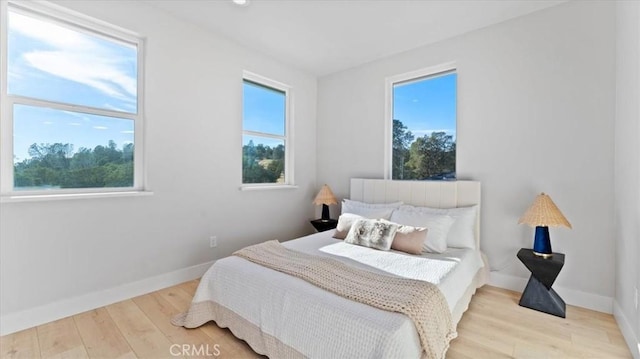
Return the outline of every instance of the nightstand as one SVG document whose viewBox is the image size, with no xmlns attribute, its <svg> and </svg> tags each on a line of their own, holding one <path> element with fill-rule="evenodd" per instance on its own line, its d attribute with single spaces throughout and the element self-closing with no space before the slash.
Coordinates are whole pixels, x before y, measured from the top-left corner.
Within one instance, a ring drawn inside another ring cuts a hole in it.
<svg viewBox="0 0 640 359">
<path fill-rule="evenodd" d="M 318 232 L 321 232 L 336 228 L 338 220 L 334 219 L 323 220 L 321 219 L 317 219 L 315 220 L 311 220 L 310 222 Z"/>
<path fill-rule="evenodd" d="M 527 268 L 531 273 L 529 281 L 524 291 L 518 305 L 543 312 L 564 318 L 566 317 L 566 304 L 558 294 L 551 288 L 554 282 L 564 265 L 565 255 L 561 253 L 553 253 L 551 257 L 545 258 L 535 255 L 532 249 L 522 248 L 517 255 L 519 259 Z"/>
</svg>

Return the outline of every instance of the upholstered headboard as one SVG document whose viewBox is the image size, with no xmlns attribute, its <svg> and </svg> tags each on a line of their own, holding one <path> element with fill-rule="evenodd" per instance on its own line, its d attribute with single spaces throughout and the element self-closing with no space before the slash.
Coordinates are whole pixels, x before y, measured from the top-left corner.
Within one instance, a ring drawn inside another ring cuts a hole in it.
<svg viewBox="0 0 640 359">
<path fill-rule="evenodd" d="M 477 248 L 480 248 L 480 215 L 481 183 L 476 181 L 414 181 L 370 179 L 361 179 L 353 178 L 350 185 L 350 199 L 370 203 L 388 203 L 398 201 L 402 201 L 406 204 L 417 206 L 424 206 L 438 208 L 448 208 L 478 205 L 478 216 L 476 222 L 476 238 Z"/>
</svg>

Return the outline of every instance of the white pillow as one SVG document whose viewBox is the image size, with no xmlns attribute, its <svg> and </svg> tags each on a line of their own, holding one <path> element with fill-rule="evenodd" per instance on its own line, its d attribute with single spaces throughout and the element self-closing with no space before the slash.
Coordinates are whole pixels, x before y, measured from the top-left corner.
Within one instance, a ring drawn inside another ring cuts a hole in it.
<svg viewBox="0 0 640 359">
<path fill-rule="evenodd" d="M 350 213 L 362 216 L 371 219 L 390 219 L 391 213 L 403 204 L 403 202 L 397 202 L 385 204 L 373 204 L 345 199 L 342 201 L 342 207 L 341 214 Z"/>
<path fill-rule="evenodd" d="M 391 221 L 399 224 L 417 227 L 425 227 L 428 229 L 427 238 L 423 246 L 423 250 L 427 252 L 438 253 L 444 252 L 447 248 L 447 236 L 451 227 L 455 220 L 451 216 L 445 215 L 427 213 L 423 213 L 416 211 L 410 211 L 394 210 L 391 216 Z"/>
<path fill-rule="evenodd" d="M 447 246 L 450 247 L 477 249 L 476 244 L 476 222 L 478 205 L 467 207 L 450 208 L 446 209 L 426 207 L 416 207 L 407 205 L 403 205 L 397 210 L 402 211 L 446 215 L 456 219 L 450 230 L 447 237 Z"/>
<path fill-rule="evenodd" d="M 345 239 L 350 229 L 355 222 L 360 219 L 366 219 L 365 217 L 358 215 L 350 213 L 345 213 L 340 215 L 338 219 L 337 225 L 334 232 L 333 238 L 340 239 Z"/>
</svg>

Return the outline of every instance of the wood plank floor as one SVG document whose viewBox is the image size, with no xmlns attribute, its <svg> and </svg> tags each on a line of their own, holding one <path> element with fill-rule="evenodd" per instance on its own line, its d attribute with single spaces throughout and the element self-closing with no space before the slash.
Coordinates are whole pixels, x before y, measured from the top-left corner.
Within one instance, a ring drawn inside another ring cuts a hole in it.
<svg viewBox="0 0 640 359">
<path fill-rule="evenodd" d="M 12 334 L 0 338 L 0 358 L 163 358 L 182 357 L 259 358 L 245 342 L 235 338 L 228 329 L 222 329 L 212 322 L 196 329 L 187 329 L 172 326 L 169 321 L 172 316 L 187 309 L 199 281 L 191 281 L 179 285 Z M 558 318 L 518 306 L 519 293 L 488 286 L 478 290 L 458 327 L 459 337 L 452 342 L 446 358 L 632 358 L 615 321 L 611 315 L 571 306 L 567 306 L 567 319 Z"/>
</svg>

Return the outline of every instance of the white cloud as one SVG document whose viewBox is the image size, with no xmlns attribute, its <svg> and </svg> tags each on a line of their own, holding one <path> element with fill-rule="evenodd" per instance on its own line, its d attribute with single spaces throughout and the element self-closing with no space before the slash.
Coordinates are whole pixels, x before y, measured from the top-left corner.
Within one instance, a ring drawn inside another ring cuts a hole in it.
<svg viewBox="0 0 640 359">
<path fill-rule="evenodd" d="M 93 126 L 94 129 L 99 130 L 106 130 L 109 128 L 105 126 Z"/>
<path fill-rule="evenodd" d="M 76 53 L 65 51 L 37 51 L 24 54 L 24 57 L 30 65 L 44 72 L 76 82 L 90 86 L 110 96 L 121 99 L 125 99 L 136 95 L 136 81 L 120 72 L 117 68 L 103 59 L 92 54 L 84 53 Z M 128 95 L 122 92 L 122 90 L 126 91 Z"/>
<path fill-rule="evenodd" d="M 76 117 L 86 124 L 92 122 L 91 118 L 87 115 L 83 113 L 68 111 L 61 111 L 70 116 Z M 77 122 L 73 122 L 69 124 L 76 123 L 79 125 L 82 125 L 82 123 Z"/>
<path fill-rule="evenodd" d="M 123 130 L 125 131 L 120 131 L 120 133 L 125 134 L 132 134 L 135 132 L 132 130 Z"/>
<path fill-rule="evenodd" d="M 109 96 L 129 102 L 135 102 L 135 96 L 137 95 L 136 78 L 127 74 L 123 67 L 133 60 L 116 53 L 109 48 L 90 36 L 66 28 L 62 26 L 15 13 L 11 13 L 9 26 L 11 30 L 42 43 L 39 48 L 23 54 L 24 59 L 32 67 L 52 75 L 89 86 Z"/>
<path fill-rule="evenodd" d="M 93 42 L 87 37 L 78 32 L 66 28 L 55 24 L 37 19 L 17 13 L 11 12 L 9 18 L 9 28 L 31 38 L 42 41 L 52 46 L 60 48 L 83 48 L 89 51 L 96 50 Z"/>
</svg>

